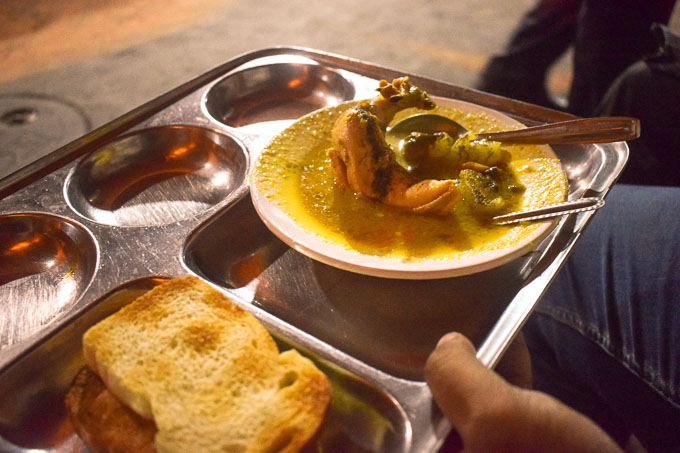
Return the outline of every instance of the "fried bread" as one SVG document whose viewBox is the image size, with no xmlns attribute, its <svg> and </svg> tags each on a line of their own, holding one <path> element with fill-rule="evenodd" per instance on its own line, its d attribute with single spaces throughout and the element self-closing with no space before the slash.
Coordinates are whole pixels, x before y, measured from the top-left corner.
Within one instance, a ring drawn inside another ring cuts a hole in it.
<svg viewBox="0 0 680 453">
<path fill-rule="evenodd" d="M 310 360 L 291 349 L 280 353 L 272 337 L 253 315 L 234 304 L 223 294 L 195 277 L 181 277 L 162 284 L 88 330 L 83 337 L 83 349 L 86 363 L 102 380 L 111 393 L 140 417 L 153 422 L 157 428 L 154 438 L 155 449 L 160 452 L 204 451 L 209 452 L 297 452 L 318 429 L 330 399 L 330 386 L 327 379 Z"/>
<path fill-rule="evenodd" d="M 157 430 L 153 421 L 144 419 L 122 403 L 109 392 L 102 381 L 89 367 L 84 366 L 76 377 L 66 398 L 66 403 L 74 429 L 93 453 L 120 453 L 125 452 L 148 453 L 155 453 L 155 449 L 153 440 Z"/>
</svg>

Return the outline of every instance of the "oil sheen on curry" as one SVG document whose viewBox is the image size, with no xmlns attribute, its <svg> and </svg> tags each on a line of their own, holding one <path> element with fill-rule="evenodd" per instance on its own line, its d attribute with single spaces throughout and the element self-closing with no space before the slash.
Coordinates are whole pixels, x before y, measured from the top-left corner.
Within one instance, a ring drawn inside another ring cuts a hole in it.
<svg viewBox="0 0 680 453">
<path fill-rule="evenodd" d="M 302 118 L 272 139 L 262 152 L 251 177 L 258 191 L 305 230 L 335 245 L 364 254 L 406 261 L 449 260 L 510 247 L 537 228 L 538 222 L 501 226 L 492 224 L 491 217 L 503 213 L 537 207 L 565 200 L 568 182 L 558 160 L 544 155 L 545 148 L 533 145 L 503 145 L 493 142 L 469 142 L 475 132 L 505 130 L 519 127 L 478 109 L 473 112 L 434 103 L 426 93 L 414 86 L 404 77 L 389 83 L 381 81 L 376 98 L 319 110 Z M 462 124 L 472 134 L 456 140 L 446 134 L 413 134 L 398 144 L 387 144 L 385 129 L 401 118 L 424 110 L 443 114 Z"/>
</svg>

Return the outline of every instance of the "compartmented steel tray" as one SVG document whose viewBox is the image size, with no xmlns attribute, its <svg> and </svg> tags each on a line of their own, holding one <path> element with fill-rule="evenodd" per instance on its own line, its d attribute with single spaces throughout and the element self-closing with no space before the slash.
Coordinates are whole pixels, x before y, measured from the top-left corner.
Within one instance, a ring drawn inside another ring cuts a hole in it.
<svg viewBox="0 0 680 453">
<path fill-rule="evenodd" d="M 261 320 L 284 348 L 295 347 L 311 357 L 332 379 L 334 394 L 328 416 L 311 447 L 326 451 L 419 452 L 437 451 L 450 429 L 433 403 L 422 375 L 423 363 L 439 338 L 449 330 L 463 331 L 479 348 L 478 357 L 488 366 L 494 366 L 563 263 L 594 212 L 563 217 L 554 232 L 531 253 L 498 268 L 469 276 L 425 281 L 382 279 L 343 271 L 309 259 L 280 242 L 260 221 L 248 195 L 247 176 L 255 156 L 273 135 L 305 113 L 345 101 L 372 97 L 378 81 L 405 75 L 433 95 L 469 101 L 501 111 L 527 124 L 568 119 L 565 114 L 322 52 L 296 48 L 270 48 L 240 56 L 109 123 L 0 181 L 0 386 L 0 451 L 77 451 L 84 448 L 66 420 L 63 397 L 82 360 L 79 341 L 86 328 L 170 275 L 195 274 L 221 289 Z M 605 196 L 626 163 L 628 149 L 622 144 L 554 146 L 571 183 L 569 197 Z"/>
</svg>

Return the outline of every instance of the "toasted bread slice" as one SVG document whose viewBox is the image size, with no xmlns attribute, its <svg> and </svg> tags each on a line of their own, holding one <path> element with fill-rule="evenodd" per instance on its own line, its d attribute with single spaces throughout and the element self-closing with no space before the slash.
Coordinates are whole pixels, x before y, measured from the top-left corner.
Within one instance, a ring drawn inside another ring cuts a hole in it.
<svg viewBox="0 0 680 453">
<path fill-rule="evenodd" d="M 158 428 L 154 443 L 159 452 L 199 451 L 204 452 L 291 452 L 299 450 L 318 428 L 330 399 L 330 386 L 326 377 L 308 360 L 292 349 L 281 353 L 270 335 L 254 316 L 232 303 L 226 296 L 195 277 L 182 277 L 162 284 L 88 330 L 82 341 L 87 365 L 98 374 L 112 393 L 142 417 L 153 420 Z"/>
</svg>

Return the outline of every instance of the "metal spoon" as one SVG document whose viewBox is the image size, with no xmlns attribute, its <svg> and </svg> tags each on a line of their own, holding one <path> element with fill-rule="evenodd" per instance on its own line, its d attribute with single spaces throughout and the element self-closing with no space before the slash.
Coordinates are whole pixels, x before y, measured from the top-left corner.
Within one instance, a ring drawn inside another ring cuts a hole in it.
<svg viewBox="0 0 680 453">
<path fill-rule="evenodd" d="M 535 126 L 509 131 L 485 133 L 476 133 L 473 141 L 483 140 L 494 141 L 511 144 L 571 144 L 604 143 L 629 140 L 639 137 L 640 131 L 639 119 L 628 117 L 595 117 L 591 118 L 577 119 Z M 463 126 L 447 117 L 438 114 L 424 113 L 407 117 L 390 128 L 385 132 L 389 143 L 398 143 L 412 132 L 432 133 L 437 132 L 445 132 L 455 139 L 463 136 L 469 132 Z"/>
<path fill-rule="evenodd" d="M 510 213 L 493 217 L 493 223 L 500 225 L 510 224 L 528 220 L 539 220 L 568 214 L 600 209 L 606 203 L 603 199 L 596 197 L 587 197 L 584 198 L 553 204 L 539 208 L 515 212 Z"/>
</svg>

